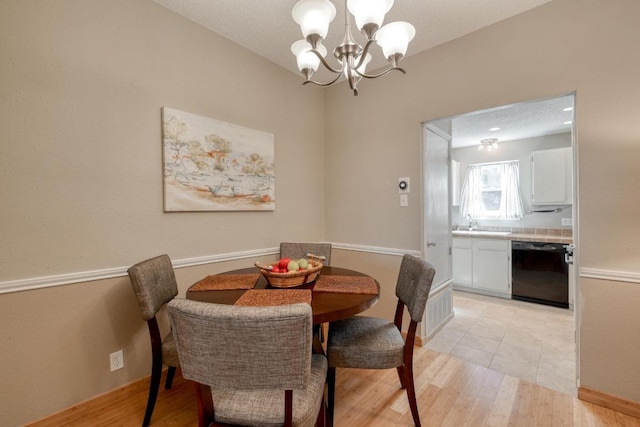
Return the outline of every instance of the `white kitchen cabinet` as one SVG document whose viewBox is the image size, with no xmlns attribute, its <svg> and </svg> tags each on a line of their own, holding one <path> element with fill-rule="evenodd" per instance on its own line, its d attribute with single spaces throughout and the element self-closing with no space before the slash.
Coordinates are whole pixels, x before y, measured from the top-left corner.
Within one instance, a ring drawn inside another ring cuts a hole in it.
<svg viewBox="0 0 640 427">
<path fill-rule="evenodd" d="M 468 238 L 454 238 L 452 246 L 452 257 L 454 286 L 458 289 L 507 298 L 511 298 L 511 242 L 504 240 Z"/>
<path fill-rule="evenodd" d="M 511 242 L 503 240 L 473 239 L 473 281 L 474 287 L 491 291 L 510 294 L 511 274 Z"/>
<path fill-rule="evenodd" d="M 531 158 L 532 164 L 532 188 L 531 201 L 532 205 L 572 205 L 572 188 L 573 172 L 572 163 L 572 147 L 564 147 L 562 148 L 534 151 Z"/>
<path fill-rule="evenodd" d="M 473 261 L 471 239 L 469 238 L 452 238 L 452 260 L 453 280 L 455 284 L 473 287 L 472 268 Z"/>
</svg>

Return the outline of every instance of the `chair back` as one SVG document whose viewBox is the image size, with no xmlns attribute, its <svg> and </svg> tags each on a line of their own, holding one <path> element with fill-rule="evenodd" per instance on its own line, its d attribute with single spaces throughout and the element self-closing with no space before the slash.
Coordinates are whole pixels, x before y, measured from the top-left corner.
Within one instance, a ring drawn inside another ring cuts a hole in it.
<svg viewBox="0 0 640 427">
<path fill-rule="evenodd" d="M 307 254 L 311 254 L 325 257 L 324 265 L 330 265 L 332 247 L 330 243 L 300 243 L 282 242 L 280 245 L 280 257 L 282 258 L 286 257 L 294 259 L 306 258 Z"/>
<path fill-rule="evenodd" d="M 173 299 L 178 293 L 178 289 L 174 271 L 169 256 L 165 254 L 146 260 L 134 265 L 128 269 L 129 277 L 140 307 L 143 319 L 147 321 L 154 318 L 159 309 L 166 303 Z"/>
<path fill-rule="evenodd" d="M 435 272 L 434 267 L 429 263 L 421 259 L 406 253 L 403 257 L 399 272 L 396 290 L 396 295 L 406 306 L 412 320 L 416 322 L 420 322 L 425 310 L 428 297 Z"/>
<path fill-rule="evenodd" d="M 305 388 L 310 381 L 312 345 L 312 312 L 309 304 L 296 304 L 279 306 L 249 307 L 209 303 L 180 299 L 175 299 L 168 304 L 168 312 L 179 355 L 183 377 L 214 388 L 245 390 L 273 389 L 292 390 Z"/>
</svg>

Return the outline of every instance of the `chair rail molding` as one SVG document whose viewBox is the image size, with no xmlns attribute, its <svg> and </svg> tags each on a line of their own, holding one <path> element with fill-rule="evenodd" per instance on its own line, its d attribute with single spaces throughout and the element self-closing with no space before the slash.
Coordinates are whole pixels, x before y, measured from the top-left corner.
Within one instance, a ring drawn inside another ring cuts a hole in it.
<svg viewBox="0 0 640 427">
<path fill-rule="evenodd" d="M 127 276 L 127 270 L 129 266 L 79 272 L 4 281 L 0 281 L 0 294 L 10 293 L 87 282 L 102 280 Z M 217 254 L 191 258 L 172 260 L 173 267 L 177 269 L 229 261 L 279 254 L 279 247 L 273 247 L 254 250 Z M 421 251 L 340 243 L 332 243 L 332 248 L 354 251 L 364 252 L 387 255 L 402 256 L 407 253 L 416 256 L 421 256 Z"/>
<path fill-rule="evenodd" d="M 417 250 L 401 249 L 382 247 L 369 246 L 365 245 L 361 245 L 342 243 L 332 243 L 332 249 L 338 249 L 347 250 L 361 252 L 373 253 L 385 255 L 389 255 L 402 256 L 405 254 L 409 254 L 417 257 L 421 257 L 421 252 Z"/>
<path fill-rule="evenodd" d="M 625 282 L 630 283 L 640 284 L 640 272 L 631 272 L 611 270 L 601 269 L 584 268 L 580 268 L 579 273 L 580 278 L 587 278 L 611 281 Z"/>
<path fill-rule="evenodd" d="M 86 282 L 102 280 L 126 276 L 129 266 L 79 272 L 5 281 L 0 281 L 0 294 L 16 292 Z M 199 265 L 216 263 L 279 254 L 279 247 L 236 252 L 173 260 L 173 268 L 185 268 Z M 632 272 L 602 269 L 580 268 L 579 273 L 580 278 L 589 278 L 601 280 L 616 281 L 640 284 L 640 272 Z M 422 252 L 413 250 L 340 243 L 332 243 L 332 248 L 337 249 L 386 255 L 401 256 L 408 254 L 420 257 Z"/>
<path fill-rule="evenodd" d="M 86 282 L 102 280 L 127 276 L 127 270 L 129 266 L 72 273 L 38 277 L 0 282 L 0 294 L 44 288 Z M 173 260 L 172 264 L 174 268 L 184 268 L 206 264 L 210 264 L 269 255 L 279 254 L 279 247 L 211 255 L 200 257 Z"/>
</svg>

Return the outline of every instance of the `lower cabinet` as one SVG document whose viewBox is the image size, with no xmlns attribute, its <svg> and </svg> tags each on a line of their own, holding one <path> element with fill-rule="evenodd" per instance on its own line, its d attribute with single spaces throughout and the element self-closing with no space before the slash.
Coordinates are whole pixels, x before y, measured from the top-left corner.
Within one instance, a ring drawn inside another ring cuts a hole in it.
<svg viewBox="0 0 640 427">
<path fill-rule="evenodd" d="M 453 278 L 455 288 L 480 293 L 507 298 L 511 298 L 511 241 L 501 240 L 469 238 L 453 238 L 452 252 Z"/>
</svg>

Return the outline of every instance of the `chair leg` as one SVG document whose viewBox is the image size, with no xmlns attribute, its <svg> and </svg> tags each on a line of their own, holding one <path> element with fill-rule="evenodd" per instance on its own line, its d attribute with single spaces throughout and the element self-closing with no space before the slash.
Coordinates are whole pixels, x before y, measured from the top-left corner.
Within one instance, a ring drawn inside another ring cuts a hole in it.
<svg viewBox="0 0 640 427">
<path fill-rule="evenodd" d="M 412 415 L 414 421 L 415 427 L 421 427 L 420 419 L 419 416 L 416 396 L 413 377 L 412 365 L 404 366 L 404 382 L 406 386 L 406 390 L 409 403 Z"/>
<path fill-rule="evenodd" d="M 155 359 L 152 365 L 152 372 L 147 405 L 143 422 L 143 427 L 147 427 L 150 423 L 157 397 L 161 380 L 162 368 L 162 362 L 157 363 Z"/>
<path fill-rule="evenodd" d="M 316 427 L 327 427 L 326 422 L 326 406 L 325 404 L 324 393 L 321 402 L 320 409 L 318 415 L 316 423 Z"/>
<path fill-rule="evenodd" d="M 176 371 L 176 367 L 170 366 L 168 369 L 167 375 L 165 383 L 165 389 L 170 389 L 172 385 L 172 382 L 174 378 Z"/>
<path fill-rule="evenodd" d="M 401 389 L 407 388 L 406 387 L 404 375 L 404 370 L 403 366 L 398 366 L 397 369 L 397 371 L 399 379 L 401 385 Z"/>
<path fill-rule="evenodd" d="M 328 392 L 327 413 L 327 417 L 329 421 L 330 425 L 333 425 L 334 413 L 335 391 L 336 367 L 329 367 L 327 373 Z"/>
</svg>

